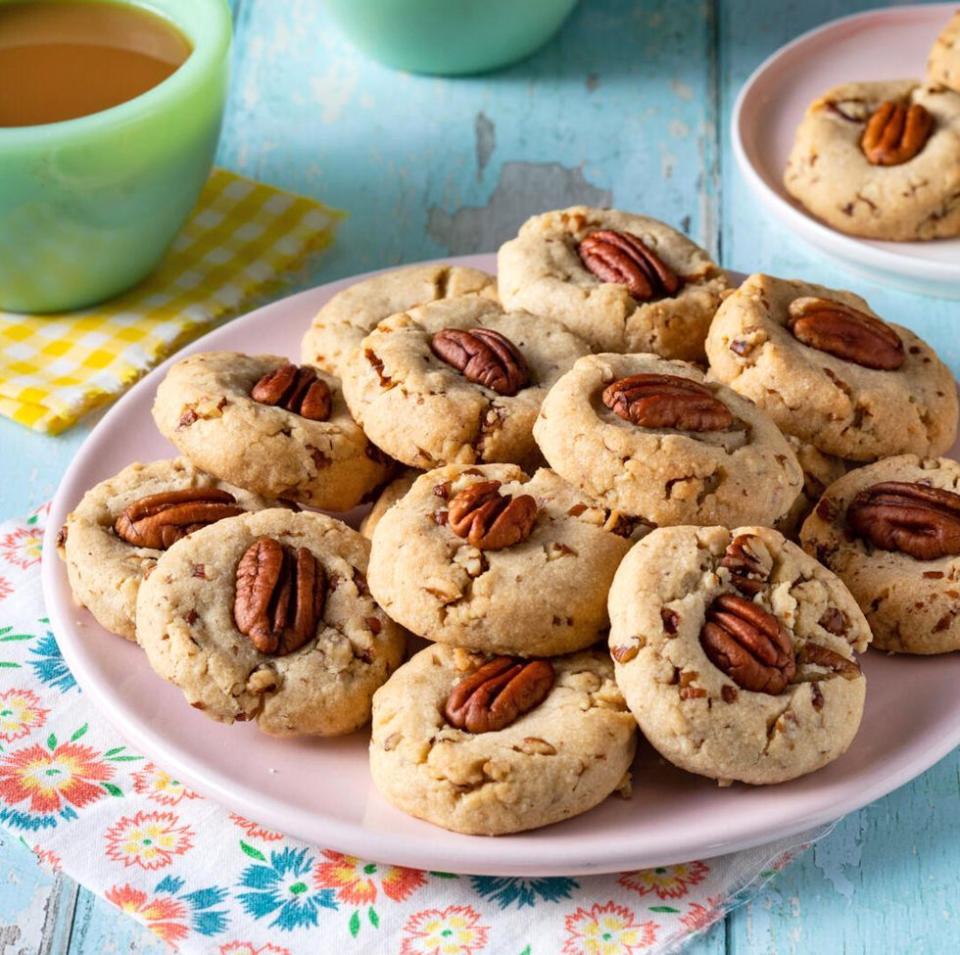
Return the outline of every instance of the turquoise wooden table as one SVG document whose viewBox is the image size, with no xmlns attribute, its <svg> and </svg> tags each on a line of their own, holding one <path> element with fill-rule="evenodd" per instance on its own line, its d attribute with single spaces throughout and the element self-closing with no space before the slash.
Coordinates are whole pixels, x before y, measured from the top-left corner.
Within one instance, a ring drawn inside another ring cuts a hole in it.
<svg viewBox="0 0 960 955">
<path fill-rule="evenodd" d="M 555 40 L 531 60 L 495 75 L 453 80 L 398 75 L 367 61 L 347 46 L 328 22 L 320 0 L 236 0 L 235 72 L 219 162 L 239 172 L 323 199 L 350 212 L 334 248 L 292 284 L 299 287 L 378 267 L 452 254 L 493 250 L 531 213 L 580 201 L 646 212 L 680 226 L 730 268 L 807 278 L 864 292 L 878 310 L 918 330 L 960 375 L 960 307 L 863 285 L 763 216 L 737 176 L 727 131 L 732 102 L 743 80 L 764 57 L 796 34 L 843 13 L 876 5 L 870 2 L 718 0 L 584 0 Z M 846 819 L 757 898 L 688 949 L 695 953 L 940 953 L 960 949 L 960 830 L 957 826 L 960 758 L 955 752 L 915 782 Z M 0 953 L 160 952 L 161 946 L 142 929 L 68 880 L 45 876 L 17 840 L 1 836 Z M 48 499 L 90 424 L 55 439 L 41 437 L 0 421 L 0 516 L 16 515 Z"/>
</svg>

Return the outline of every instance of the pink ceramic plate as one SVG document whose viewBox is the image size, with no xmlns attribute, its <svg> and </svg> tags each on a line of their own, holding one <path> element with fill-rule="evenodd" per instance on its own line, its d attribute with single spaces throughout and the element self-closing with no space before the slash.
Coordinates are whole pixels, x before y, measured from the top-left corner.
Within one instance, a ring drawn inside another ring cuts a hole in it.
<svg viewBox="0 0 960 955">
<path fill-rule="evenodd" d="M 918 775 L 960 743 L 960 655 L 928 659 L 896 659 L 869 652 L 863 663 L 870 684 L 862 730 L 848 753 L 823 771 L 793 783 L 764 788 L 736 786 L 725 789 L 665 764 L 643 744 L 634 769 L 634 797 L 628 802 L 615 797 L 581 817 L 532 833 L 494 839 L 456 835 L 408 817 L 386 804 L 374 790 L 367 770 L 367 734 L 331 741 L 280 741 L 262 735 L 252 724 L 218 725 L 185 705 L 180 691 L 154 676 L 138 647 L 104 631 L 72 601 L 62 563 L 56 556 L 53 538 L 69 510 L 88 488 L 133 461 L 171 456 L 171 448 L 156 431 L 149 413 L 155 390 L 166 369 L 162 366 L 131 390 L 102 420 L 75 457 L 55 496 L 44 548 L 43 581 L 48 613 L 67 661 L 88 696 L 138 749 L 210 797 L 245 816 L 311 842 L 366 857 L 427 869 L 483 874 L 546 875 L 613 871 L 678 862 L 760 844 L 837 818 L 881 796 Z M 340 281 L 282 300 L 216 330 L 186 350 L 229 349 L 299 356 L 300 339 L 316 309 L 350 281 Z M 493 255 L 460 258 L 460 263 L 493 271 Z"/>
<path fill-rule="evenodd" d="M 811 216 L 785 192 L 782 176 L 797 127 L 808 105 L 832 86 L 848 81 L 912 78 L 922 78 L 928 53 L 936 36 L 956 9 L 956 3 L 878 9 L 836 20 L 799 37 L 766 60 L 746 82 L 734 106 L 731 132 L 734 152 L 742 175 L 764 205 L 796 233 L 854 270 L 872 279 L 929 294 L 960 299 L 960 239 L 907 243 L 880 242 L 857 239 L 837 232 Z"/>
</svg>

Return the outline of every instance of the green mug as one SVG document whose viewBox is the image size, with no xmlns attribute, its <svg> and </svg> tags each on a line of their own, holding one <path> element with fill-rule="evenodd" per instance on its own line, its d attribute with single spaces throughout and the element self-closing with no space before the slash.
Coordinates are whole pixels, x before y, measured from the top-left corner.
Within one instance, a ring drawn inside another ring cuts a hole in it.
<svg viewBox="0 0 960 955">
<path fill-rule="evenodd" d="M 577 0 L 325 0 L 329 12 L 346 37 L 365 53 L 389 66 L 413 72 L 449 75 L 480 73 L 508 65 L 533 53 L 556 32 L 575 6 Z"/>
<path fill-rule="evenodd" d="M 68 311 L 103 301 L 135 285 L 157 265 L 194 206 L 212 167 L 226 98 L 231 40 L 231 16 L 226 0 L 112 0 L 145 8 L 174 24 L 189 40 L 194 51 L 175 73 L 143 95 L 106 110 L 67 121 L 42 125 L 0 128 L 0 309 L 24 312 Z"/>
</svg>

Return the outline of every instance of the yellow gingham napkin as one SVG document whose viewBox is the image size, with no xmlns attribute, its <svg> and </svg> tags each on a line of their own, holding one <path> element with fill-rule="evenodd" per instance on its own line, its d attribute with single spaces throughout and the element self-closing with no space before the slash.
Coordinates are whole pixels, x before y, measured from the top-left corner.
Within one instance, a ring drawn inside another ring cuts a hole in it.
<svg viewBox="0 0 960 955">
<path fill-rule="evenodd" d="M 218 168 L 212 174 L 191 217 L 157 270 L 131 291 L 98 306 L 70 313 L 31 316 L 0 312 L 0 413 L 33 429 L 55 434 L 73 425 L 84 413 L 116 396 L 151 367 L 222 317 L 239 312 L 288 272 L 297 269 L 311 253 L 329 245 L 342 214 L 315 201 L 260 184 Z"/>
</svg>

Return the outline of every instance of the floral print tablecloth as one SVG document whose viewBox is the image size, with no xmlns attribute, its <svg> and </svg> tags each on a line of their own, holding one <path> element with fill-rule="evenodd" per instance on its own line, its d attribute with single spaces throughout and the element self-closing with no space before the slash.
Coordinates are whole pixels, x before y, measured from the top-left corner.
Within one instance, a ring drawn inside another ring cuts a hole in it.
<svg viewBox="0 0 960 955">
<path fill-rule="evenodd" d="M 715 859 L 589 878 L 504 878 L 423 871 L 370 861 L 292 840 L 201 797 L 127 744 L 84 697 L 63 660 L 44 613 L 39 572 L 46 508 L 25 519 L 0 523 L 0 823 L 34 851 L 43 865 L 65 872 L 124 911 L 175 949 L 223 955 L 292 955 L 334 952 L 416 955 L 622 955 L 673 951 L 753 893 L 813 836 Z"/>
</svg>

